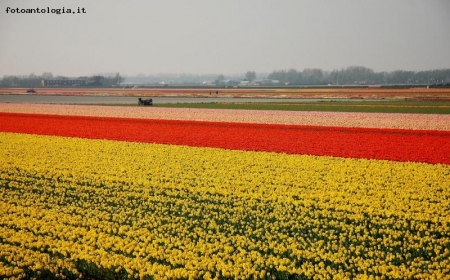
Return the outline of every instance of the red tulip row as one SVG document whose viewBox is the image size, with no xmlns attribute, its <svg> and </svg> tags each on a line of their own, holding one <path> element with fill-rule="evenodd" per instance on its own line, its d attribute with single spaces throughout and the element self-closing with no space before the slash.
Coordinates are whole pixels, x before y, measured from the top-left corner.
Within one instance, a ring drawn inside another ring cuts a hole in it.
<svg viewBox="0 0 450 280">
<path fill-rule="evenodd" d="M 450 131 L 439 131 L 335 127 L 263 124 L 168 120 L 134 119 L 99 117 L 71 116 L 10 113 L 0 113 L 0 131 L 86 138 L 169 144 L 244 150 L 248 150 L 317 155 L 402 161 L 408 161 L 450 164 Z"/>
</svg>

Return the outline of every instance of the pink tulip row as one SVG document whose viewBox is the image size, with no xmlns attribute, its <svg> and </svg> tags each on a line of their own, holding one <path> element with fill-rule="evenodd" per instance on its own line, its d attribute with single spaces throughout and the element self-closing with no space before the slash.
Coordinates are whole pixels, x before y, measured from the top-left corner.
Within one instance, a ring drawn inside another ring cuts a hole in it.
<svg viewBox="0 0 450 280">
<path fill-rule="evenodd" d="M 332 112 L 317 112 L 254 110 L 205 109 L 177 108 L 145 107 L 100 106 L 72 105 L 38 104 L 0 103 L 0 112 L 65 115 L 113 117 L 176 120 L 187 120 L 221 122 L 257 123 L 270 124 L 281 124 L 346 127 L 386 128 L 428 130 L 450 130 L 450 115 L 424 114 L 406 114 L 372 113 Z"/>
</svg>

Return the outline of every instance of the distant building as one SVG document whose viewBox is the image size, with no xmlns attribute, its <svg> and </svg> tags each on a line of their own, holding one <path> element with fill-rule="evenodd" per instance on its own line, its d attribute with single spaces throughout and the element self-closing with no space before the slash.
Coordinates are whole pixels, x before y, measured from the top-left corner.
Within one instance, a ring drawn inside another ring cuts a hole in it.
<svg viewBox="0 0 450 280">
<path fill-rule="evenodd" d="M 239 84 L 239 86 L 248 86 L 252 83 L 250 81 L 246 80 L 245 81 L 241 81 Z"/>
<path fill-rule="evenodd" d="M 278 80 L 264 79 L 260 81 L 255 81 L 255 84 L 262 86 L 271 86 L 278 85 L 281 83 Z"/>
<path fill-rule="evenodd" d="M 232 80 L 226 79 L 228 80 L 224 80 L 216 81 L 216 85 L 221 86 L 226 86 L 224 87 L 231 86 L 235 86 L 239 85 L 239 81 Z"/>
<path fill-rule="evenodd" d="M 41 85 L 44 86 L 86 86 L 88 83 L 88 81 L 84 79 L 42 79 L 41 81 Z"/>
</svg>

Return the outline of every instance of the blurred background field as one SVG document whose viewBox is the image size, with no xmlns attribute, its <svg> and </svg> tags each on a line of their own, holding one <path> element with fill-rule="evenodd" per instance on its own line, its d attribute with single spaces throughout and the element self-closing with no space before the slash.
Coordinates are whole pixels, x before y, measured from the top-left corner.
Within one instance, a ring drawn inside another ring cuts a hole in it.
<svg viewBox="0 0 450 280">
<path fill-rule="evenodd" d="M 284 103 L 274 103 L 270 102 L 264 103 L 253 103 L 249 102 L 243 103 L 236 102 L 226 103 L 176 103 L 156 104 L 153 106 L 161 107 L 184 108 L 197 108 L 220 109 L 235 109 L 258 110 L 274 110 L 297 111 L 316 111 L 339 112 L 365 112 L 388 113 L 409 113 L 432 114 L 450 114 L 450 103 L 443 102 L 398 101 L 363 102 L 333 101 L 326 102 Z"/>
</svg>

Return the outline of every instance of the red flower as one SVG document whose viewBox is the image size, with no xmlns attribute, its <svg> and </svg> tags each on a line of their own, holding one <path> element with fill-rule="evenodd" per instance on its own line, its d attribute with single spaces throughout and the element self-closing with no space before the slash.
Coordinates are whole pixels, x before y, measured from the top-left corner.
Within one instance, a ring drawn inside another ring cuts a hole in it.
<svg viewBox="0 0 450 280">
<path fill-rule="evenodd" d="M 359 128 L 310 126 L 264 124 L 234 123 L 191 121 L 136 119 L 29 114 L 9 113 L 0 113 L 0 131 L 74 137 L 168 144 L 231 149 L 276 152 L 295 154 L 304 154 L 358 158 L 381 159 L 400 161 L 409 161 L 450 164 L 450 131 Z"/>
</svg>

